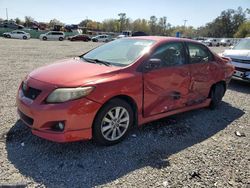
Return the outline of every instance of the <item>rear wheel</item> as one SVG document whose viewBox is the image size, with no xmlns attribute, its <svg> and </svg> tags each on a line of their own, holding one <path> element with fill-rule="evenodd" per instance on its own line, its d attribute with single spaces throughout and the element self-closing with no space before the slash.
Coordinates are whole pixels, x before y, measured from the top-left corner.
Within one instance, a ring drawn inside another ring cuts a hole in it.
<svg viewBox="0 0 250 188">
<path fill-rule="evenodd" d="M 209 107 L 211 108 L 209 109 L 214 109 L 218 107 L 220 104 L 225 93 L 225 88 L 223 84 L 219 83 L 215 85 L 214 85 L 211 90 L 210 93 L 211 102 Z"/>
<path fill-rule="evenodd" d="M 114 99 L 110 101 L 100 110 L 100 111 L 97 115 L 94 122 L 93 129 L 93 135 L 94 139 L 98 144 L 103 145 L 112 145 L 118 143 L 124 139 L 128 133 L 131 126 L 132 126 L 133 120 L 133 113 L 132 109 L 130 105 L 124 101 L 120 99 Z"/>
</svg>

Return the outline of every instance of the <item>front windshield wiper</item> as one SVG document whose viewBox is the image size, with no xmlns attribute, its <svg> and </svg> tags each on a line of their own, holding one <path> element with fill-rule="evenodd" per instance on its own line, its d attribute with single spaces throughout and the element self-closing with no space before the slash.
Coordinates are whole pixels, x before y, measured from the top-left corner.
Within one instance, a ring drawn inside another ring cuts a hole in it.
<svg viewBox="0 0 250 188">
<path fill-rule="evenodd" d="M 97 63 L 107 65 L 105 66 L 109 66 L 112 64 L 109 62 L 98 59 L 94 59 L 81 57 L 85 60 L 85 61 L 93 63 Z"/>
</svg>

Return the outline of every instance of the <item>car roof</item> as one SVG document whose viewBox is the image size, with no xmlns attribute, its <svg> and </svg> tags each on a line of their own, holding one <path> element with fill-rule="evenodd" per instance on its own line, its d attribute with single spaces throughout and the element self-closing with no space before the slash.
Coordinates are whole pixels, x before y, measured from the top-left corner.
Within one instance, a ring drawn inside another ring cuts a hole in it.
<svg viewBox="0 0 250 188">
<path fill-rule="evenodd" d="M 185 38 L 170 37 L 158 36 L 139 36 L 137 37 L 128 37 L 131 39 L 140 39 L 149 40 L 153 40 L 157 42 L 168 42 L 172 41 L 187 42 L 193 42 L 197 43 L 201 44 L 200 43 L 194 40 L 189 39 Z"/>
</svg>

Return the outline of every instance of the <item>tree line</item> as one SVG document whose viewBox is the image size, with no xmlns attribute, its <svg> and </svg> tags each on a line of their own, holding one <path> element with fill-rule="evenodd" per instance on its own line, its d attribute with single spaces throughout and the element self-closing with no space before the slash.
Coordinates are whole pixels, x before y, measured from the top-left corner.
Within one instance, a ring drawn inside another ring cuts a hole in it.
<svg viewBox="0 0 250 188">
<path fill-rule="evenodd" d="M 221 38 L 225 37 L 229 38 L 234 37 L 243 37 L 250 36 L 250 21 L 249 17 L 250 13 L 250 9 L 243 10 L 240 6 L 237 10 L 231 9 L 222 11 L 220 15 L 212 21 L 208 23 L 204 26 L 197 28 L 190 26 L 187 27 L 183 25 L 181 26 L 174 26 L 169 23 L 166 16 L 158 18 L 155 16 L 151 16 L 149 20 L 145 19 L 139 19 L 133 20 L 127 17 L 126 13 L 119 13 L 117 19 L 105 19 L 104 21 L 100 22 L 89 19 L 86 19 L 80 22 L 78 25 L 88 30 L 102 31 L 109 32 L 120 32 L 125 30 L 140 31 L 144 32 L 150 35 L 174 36 L 178 31 L 184 37 L 192 38 L 197 37 L 214 37 Z M 24 21 L 18 18 L 14 19 L 17 24 L 21 24 L 27 27 L 31 27 L 35 20 L 31 16 L 26 16 Z M 49 21 L 51 22 L 45 23 L 50 29 L 55 25 L 66 25 L 57 19 L 53 19 Z"/>
</svg>

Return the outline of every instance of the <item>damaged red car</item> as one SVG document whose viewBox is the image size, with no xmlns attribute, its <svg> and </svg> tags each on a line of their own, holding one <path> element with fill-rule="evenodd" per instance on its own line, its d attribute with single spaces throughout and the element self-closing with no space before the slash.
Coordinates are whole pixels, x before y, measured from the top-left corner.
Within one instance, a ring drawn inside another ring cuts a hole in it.
<svg viewBox="0 0 250 188">
<path fill-rule="evenodd" d="M 119 39 L 103 45 L 76 58 L 63 60 L 54 64 L 39 68 L 28 74 L 19 87 L 17 98 L 18 112 L 22 121 L 31 128 L 33 134 L 48 140 L 59 142 L 67 142 L 93 139 L 98 143 L 104 145 L 116 144 L 125 138 L 132 126 L 139 126 L 151 121 L 175 114 L 200 108 L 207 107 L 215 108 L 219 105 L 226 91 L 229 82 L 235 70 L 228 58 L 220 57 L 202 44 L 192 40 L 166 37 L 145 36 Z"/>
</svg>

